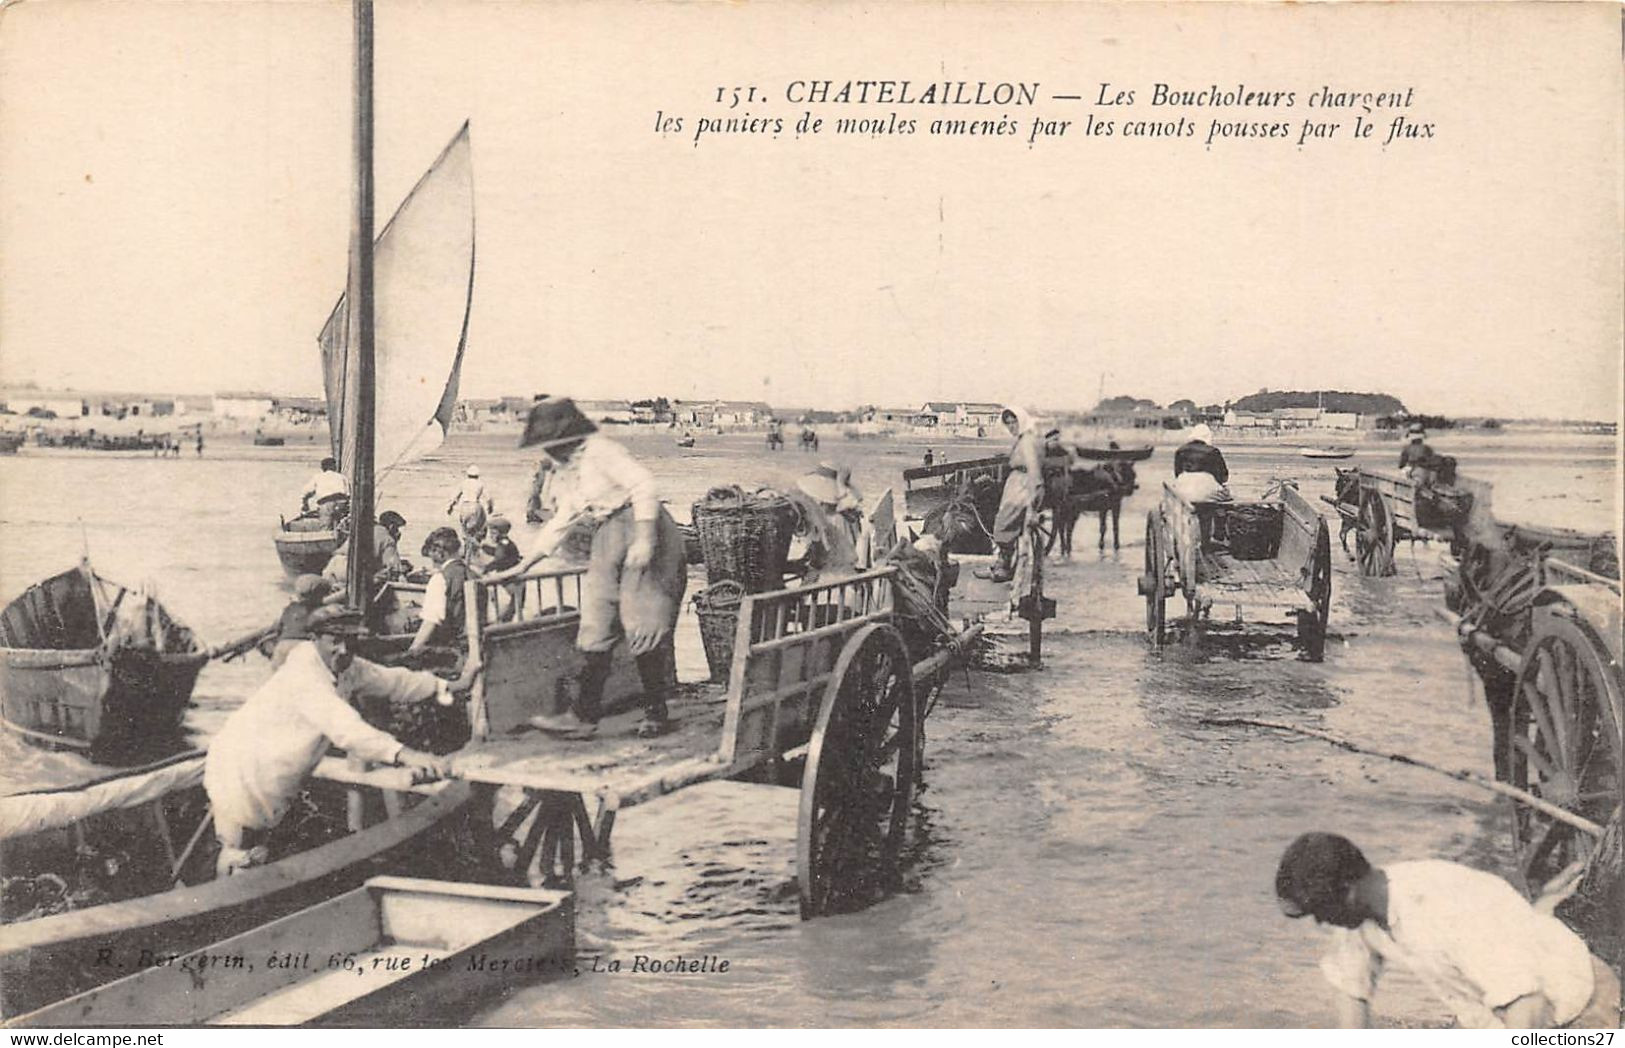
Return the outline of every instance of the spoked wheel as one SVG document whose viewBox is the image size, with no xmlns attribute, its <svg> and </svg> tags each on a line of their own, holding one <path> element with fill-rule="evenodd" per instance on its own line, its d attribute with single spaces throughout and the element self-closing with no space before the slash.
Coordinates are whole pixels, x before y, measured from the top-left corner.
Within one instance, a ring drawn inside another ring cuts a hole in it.
<svg viewBox="0 0 1625 1048">
<path fill-rule="evenodd" d="M 1507 759 L 1511 784 L 1599 825 L 1606 825 L 1619 805 L 1622 761 L 1620 676 L 1595 633 L 1564 614 L 1542 613 L 1515 684 Z M 1512 831 L 1520 872 L 1533 893 L 1571 864 L 1587 858 L 1597 843 L 1592 837 L 1542 812 L 1521 805 L 1514 809 Z"/>
<path fill-rule="evenodd" d="M 1329 529 L 1323 520 L 1318 527 L 1307 592 L 1314 609 L 1299 610 L 1297 621 L 1299 643 L 1308 658 L 1317 662 L 1323 660 L 1328 626 L 1332 584 Z"/>
<path fill-rule="evenodd" d="M 1356 548 L 1360 572 L 1363 577 L 1382 577 L 1394 574 L 1394 537 L 1393 522 L 1386 504 L 1377 491 L 1367 491 L 1362 495 L 1357 519 Z"/>
<path fill-rule="evenodd" d="M 1141 582 L 1141 590 L 1145 599 L 1145 620 L 1147 633 L 1153 645 L 1160 648 L 1165 638 L 1167 589 L 1164 558 L 1155 512 L 1147 514 L 1145 546 L 1145 572 Z"/>
<path fill-rule="evenodd" d="M 798 876 L 802 918 L 861 910 L 895 890 L 899 882 L 898 864 L 916 781 L 919 720 L 908 655 L 897 631 L 878 622 L 863 628 L 849 640 L 839 656 L 808 746 L 798 821 Z"/>
</svg>

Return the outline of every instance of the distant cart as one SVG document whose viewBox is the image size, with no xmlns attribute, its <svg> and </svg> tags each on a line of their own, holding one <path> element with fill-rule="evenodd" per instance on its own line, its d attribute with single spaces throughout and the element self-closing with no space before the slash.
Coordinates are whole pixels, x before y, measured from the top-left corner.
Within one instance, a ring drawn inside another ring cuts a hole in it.
<svg viewBox="0 0 1625 1048">
<path fill-rule="evenodd" d="M 1317 661 L 1323 657 L 1332 588 L 1329 531 L 1323 517 L 1289 484 L 1280 488 L 1278 497 L 1260 500 L 1192 505 L 1165 484 L 1162 502 L 1147 514 L 1144 572 L 1137 582 L 1145 603 L 1147 631 L 1154 645 L 1162 645 L 1167 629 L 1167 600 L 1176 595 L 1183 595 L 1186 634 L 1194 637 L 1201 624 L 1226 608 L 1234 608 L 1234 622 L 1242 622 L 1244 610 L 1284 611 L 1296 618 L 1298 642 L 1309 658 Z"/>
<path fill-rule="evenodd" d="M 1395 552 L 1399 543 L 1431 540 L 1456 543 L 1460 524 L 1476 510 L 1487 510 L 1490 485 L 1458 476 L 1451 485 L 1425 485 L 1400 472 L 1360 468 L 1338 469 L 1335 496 L 1321 498 L 1335 508 L 1342 519 L 1339 543 L 1356 559 L 1361 577 L 1383 577 L 1395 573 Z M 1354 533 L 1356 545 L 1352 552 L 1347 548 L 1350 531 Z"/>
<path fill-rule="evenodd" d="M 1622 771 L 1625 766 L 1625 679 L 1621 667 L 1621 593 L 1617 546 L 1613 536 L 1511 526 L 1490 521 L 1493 527 L 1476 532 L 1447 563 L 1446 604 L 1461 645 L 1484 685 L 1492 721 L 1496 776 L 1577 818 L 1566 821 L 1531 805 L 1516 806 L 1511 827 L 1519 871 L 1532 894 L 1573 864 L 1583 864 L 1595 885 L 1599 878 L 1617 882 L 1619 874 Z"/>
</svg>

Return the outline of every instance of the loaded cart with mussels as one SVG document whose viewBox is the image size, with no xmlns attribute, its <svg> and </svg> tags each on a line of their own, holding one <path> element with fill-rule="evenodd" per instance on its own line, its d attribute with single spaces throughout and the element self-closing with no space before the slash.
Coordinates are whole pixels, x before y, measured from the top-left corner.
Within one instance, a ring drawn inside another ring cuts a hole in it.
<svg viewBox="0 0 1625 1048">
<path fill-rule="evenodd" d="M 1401 472 L 1362 468 L 1338 469 L 1334 496 L 1320 496 L 1341 516 L 1340 545 L 1356 560 L 1361 577 L 1381 577 L 1395 574 L 1395 555 L 1400 542 L 1441 541 L 1456 549 L 1465 522 L 1476 512 L 1487 513 L 1490 488 L 1487 483 L 1456 475 L 1453 460 L 1445 459 L 1447 467 L 1434 475 L 1420 479 Z M 1350 551 L 1348 541 L 1352 531 L 1356 547 Z"/>
</svg>

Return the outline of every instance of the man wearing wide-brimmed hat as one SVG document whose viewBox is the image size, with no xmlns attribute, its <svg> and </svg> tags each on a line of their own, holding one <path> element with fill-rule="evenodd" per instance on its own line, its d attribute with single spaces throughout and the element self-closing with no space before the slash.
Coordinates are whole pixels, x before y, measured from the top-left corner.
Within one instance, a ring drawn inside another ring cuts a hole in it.
<svg viewBox="0 0 1625 1048">
<path fill-rule="evenodd" d="M 338 745 L 353 757 L 408 767 L 432 779 L 450 774 L 449 760 L 409 748 L 392 736 L 369 725 L 347 699 L 366 699 L 408 704 L 435 698 L 445 706 L 454 702 L 452 693 L 468 691 L 480 666 L 472 659 L 457 682 L 448 683 L 428 672 L 381 666 L 354 656 L 352 642 L 363 633 L 360 613 L 343 607 L 324 607 L 312 612 L 305 626 L 312 638 L 293 645 L 279 669 L 229 717 L 209 745 L 203 780 L 222 850 L 216 871 L 221 875 L 268 860 L 266 839 L 331 745 Z"/>
<path fill-rule="evenodd" d="M 862 569 L 869 544 L 861 494 L 851 480 L 850 469 L 827 462 L 822 463 L 798 479 L 790 497 L 801 507 L 801 523 L 794 538 L 801 552 L 792 558 L 791 568 L 801 568 L 804 583 L 811 584 L 824 572 L 850 572 Z"/>
<path fill-rule="evenodd" d="M 603 690 L 610 674 L 612 651 L 623 635 L 637 664 L 643 687 L 645 712 L 639 735 L 659 735 L 670 727 L 667 702 L 675 681 L 673 635 L 686 583 L 686 553 L 681 533 L 661 504 L 653 475 L 620 444 L 602 435 L 569 398 L 541 399 L 532 408 L 520 447 L 539 447 L 555 463 L 542 510 L 552 510 L 527 559 L 509 571 L 486 576 L 501 581 L 521 573 L 543 557 L 557 554 L 571 533 L 592 532 L 576 646 L 585 658 L 574 708 L 562 717 L 533 717 L 535 727 L 571 738 L 590 738 L 600 717 Z"/>
</svg>

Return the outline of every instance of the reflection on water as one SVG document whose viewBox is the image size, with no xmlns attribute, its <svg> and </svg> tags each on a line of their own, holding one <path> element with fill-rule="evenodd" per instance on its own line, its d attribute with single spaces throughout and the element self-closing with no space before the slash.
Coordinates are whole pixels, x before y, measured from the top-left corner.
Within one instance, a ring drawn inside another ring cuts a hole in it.
<svg viewBox="0 0 1625 1048">
<path fill-rule="evenodd" d="M 1123 549 L 1096 554 L 1092 519 L 1080 524 L 1075 559 L 1053 564 L 1050 589 L 1061 605 L 1039 674 L 953 676 L 927 727 L 927 764 L 905 892 L 863 913 L 801 923 L 794 884 L 796 790 L 726 783 L 620 813 L 614 866 L 580 880 L 580 977 L 519 991 L 481 1017 L 489 1025 L 862 1025 L 1303 1026 L 1331 1020 L 1315 928 L 1281 918 L 1273 902 L 1272 873 L 1282 847 L 1302 830 L 1343 831 L 1377 862 L 1432 856 L 1505 871 L 1509 859 L 1502 801 L 1459 782 L 1264 729 L 1204 726 L 1210 715 L 1285 721 L 1482 774 L 1491 771 L 1488 724 L 1449 628 L 1440 622 L 1437 549 L 1402 547 L 1396 578 L 1362 581 L 1335 543 L 1331 630 L 1324 664 L 1299 659 L 1290 622 L 1213 631 L 1202 646 L 1148 650 L 1136 588 L 1144 526 L 1172 452 L 1165 448 L 1139 469 L 1141 489 L 1123 508 Z M 165 605 L 213 642 L 271 621 L 288 597 L 269 537 L 278 512 L 289 510 L 319 450 L 211 447 L 204 461 L 22 456 L 0 460 L 0 594 L 6 597 L 77 558 L 83 530 L 100 571 L 122 581 L 156 580 Z M 1615 480 L 1608 441 L 1550 443 L 1507 435 L 1475 445 L 1451 436 L 1436 442 L 1471 474 L 1493 480 L 1501 516 L 1602 531 L 1614 516 Z M 866 494 L 900 486 L 900 469 L 917 463 L 925 445 L 827 440 L 820 456 L 763 451 L 758 437 L 710 438 L 682 454 L 661 434 L 631 441 L 653 464 L 679 517 L 713 483 L 786 485 L 818 457 L 849 459 Z M 518 518 L 532 460 L 505 435 L 463 435 L 431 460 L 395 472 L 379 505 L 406 515 L 409 547 L 437 524 L 467 462 L 479 463 L 501 509 Z M 1332 490 L 1332 469 L 1281 449 L 1228 450 L 1238 495 L 1261 492 L 1272 476 L 1294 476 L 1313 503 Z M 266 673 L 254 657 L 204 671 L 190 725 L 203 737 Z M 1382 987 L 1376 1011 L 1396 1024 L 1435 1025 L 1445 1017 L 1414 982 L 1396 973 Z M 7 780 L 71 773 L 74 759 L 7 745 Z M 628 970 L 635 957 L 726 958 L 728 972 L 658 976 Z M 705 675 L 690 621 L 679 649 L 685 679 Z M 938 444 L 954 459 L 996 453 L 997 445 Z M 1390 468 L 1398 448 L 1381 447 L 1351 460 Z M 592 960 L 621 959 L 623 972 L 594 974 Z"/>
</svg>

